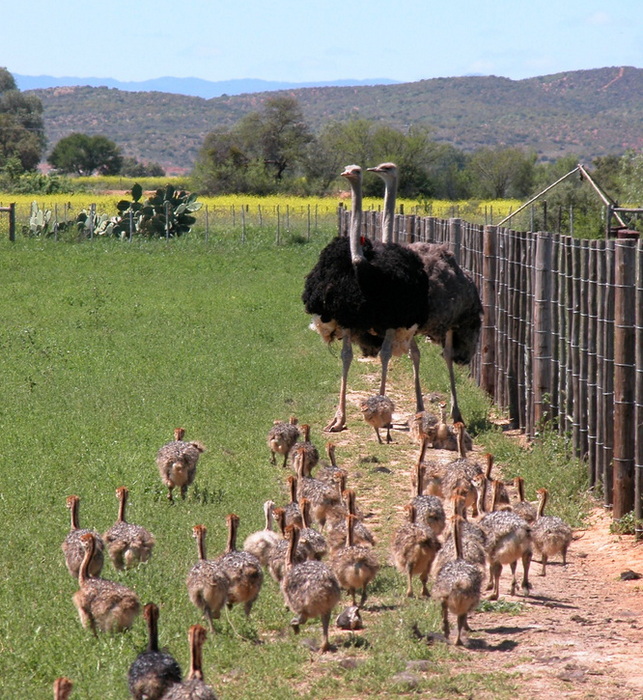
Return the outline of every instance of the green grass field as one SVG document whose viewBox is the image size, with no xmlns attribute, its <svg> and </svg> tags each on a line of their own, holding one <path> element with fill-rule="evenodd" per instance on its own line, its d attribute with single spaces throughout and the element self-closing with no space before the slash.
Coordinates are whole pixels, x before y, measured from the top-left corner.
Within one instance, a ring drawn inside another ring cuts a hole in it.
<svg viewBox="0 0 643 700">
<path fill-rule="evenodd" d="M 303 279 L 332 230 L 307 243 L 293 237 L 277 247 L 272 240 L 223 243 L 191 239 L 145 242 L 95 241 L 77 245 L 21 239 L 14 245 L 0 241 L 0 347 L 2 354 L 0 393 L 0 500 L 5 531 L 0 557 L 0 698 L 50 698 L 53 679 L 62 674 L 76 681 L 72 698 L 127 698 L 126 670 L 147 641 L 142 618 L 128 634 L 94 636 L 80 625 L 71 597 L 78 587 L 66 570 L 60 546 L 69 529 L 66 495 L 80 495 L 80 525 L 104 532 L 117 518 L 116 486 L 130 488 L 128 520 L 149 527 L 158 540 L 151 562 L 134 570 L 118 574 L 107 560 L 102 575 L 133 587 L 143 603 L 154 600 L 160 607 L 160 640 L 188 670 L 187 628 L 201 619 L 186 595 L 185 577 L 197 554 L 190 528 L 199 522 L 208 526 L 208 556 L 214 556 L 225 548 L 225 514 L 235 512 L 241 517 L 240 538 L 263 526 L 263 500 L 286 501 L 283 472 L 270 465 L 264 438 L 273 420 L 294 414 L 312 426 L 314 439 L 321 448 L 325 440 L 320 431 L 334 410 L 340 370 L 339 348 L 329 352 L 309 326 L 300 299 Z M 290 615 L 269 575 L 249 622 L 237 608 L 224 615 L 204 648 L 205 676 L 221 698 L 359 697 L 396 695 L 396 675 L 410 659 L 430 659 L 435 669 L 419 688 L 437 698 L 479 690 L 475 697 L 511 698 L 513 683 L 505 672 L 481 679 L 449 673 L 450 647 L 425 645 L 408 633 L 415 620 L 424 632 L 439 630 L 439 613 L 431 602 L 401 599 L 401 576 L 384 565 L 373 591 L 384 607 L 362 636 L 351 639 L 343 650 L 361 661 L 354 667 L 335 663 L 332 653 L 319 660 L 289 630 Z M 565 482 L 567 492 L 578 493 L 584 484 L 582 470 L 567 457 L 556 439 L 526 455 L 486 424 L 487 400 L 463 377 L 462 411 L 485 430 L 477 437 L 503 453 L 536 489 L 539 474 L 553 488 Z M 155 453 L 179 424 L 208 447 L 186 501 L 169 506 L 155 466 Z M 364 443 L 347 457 L 354 461 L 373 454 L 385 465 L 393 459 L 391 448 L 374 444 L 372 432 L 362 423 L 350 427 L 364 435 Z M 422 352 L 427 390 L 445 389 L 447 375 L 437 352 Z M 351 387 L 368 389 L 373 365 L 353 364 Z M 411 390 L 409 361 L 397 361 L 390 378 Z M 560 495 L 568 510 L 549 509 L 577 522 L 583 506 Z M 300 637 L 321 638 L 318 621 L 305 626 Z M 372 487 L 391 488 L 384 475 L 368 476 Z M 560 461 L 560 475 L 551 464 Z"/>
</svg>

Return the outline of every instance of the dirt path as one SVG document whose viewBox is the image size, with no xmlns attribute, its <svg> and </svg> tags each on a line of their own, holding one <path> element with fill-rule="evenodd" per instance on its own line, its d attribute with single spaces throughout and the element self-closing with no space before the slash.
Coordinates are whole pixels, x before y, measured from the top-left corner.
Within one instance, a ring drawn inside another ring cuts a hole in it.
<svg viewBox="0 0 643 700">
<path fill-rule="evenodd" d="M 558 556 L 548 564 L 546 577 L 540 576 L 541 562 L 535 558 L 531 570 L 532 591 L 529 597 L 507 595 L 509 580 L 506 570 L 501 579 L 501 600 L 520 604 L 520 611 L 502 612 L 476 612 L 469 619 L 474 631 L 462 653 L 462 665 L 453 671 L 491 673 L 496 669 L 520 675 L 520 698 L 547 700 L 563 698 L 600 698 L 604 700 L 643 700 L 643 580 L 621 580 L 620 574 L 628 569 L 643 574 L 643 543 L 636 543 L 633 537 L 609 533 L 610 517 L 602 508 L 596 507 L 585 529 L 575 531 L 575 539 L 568 554 L 568 564 L 563 566 Z M 377 530 L 383 503 L 391 501 L 391 494 L 378 493 L 376 489 L 370 489 L 364 495 L 364 506 L 370 508 L 374 518 L 369 525 Z M 399 465 L 410 465 L 418 449 L 408 436 L 396 431 L 396 440 L 399 444 Z M 337 435 L 338 453 L 341 445 L 351 442 L 350 431 Z M 454 458 L 454 453 L 441 451 L 430 455 L 447 461 Z M 395 498 L 401 508 L 407 494 L 399 493 Z M 357 404 L 359 395 L 351 396 L 352 404 Z M 398 419 L 402 422 L 410 416 L 401 414 Z"/>
</svg>

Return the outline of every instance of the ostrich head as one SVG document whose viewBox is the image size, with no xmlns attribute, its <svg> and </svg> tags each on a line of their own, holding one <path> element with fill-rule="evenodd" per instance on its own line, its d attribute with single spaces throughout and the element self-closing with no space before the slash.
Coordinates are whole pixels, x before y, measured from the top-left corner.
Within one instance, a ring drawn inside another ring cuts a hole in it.
<svg viewBox="0 0 643 700">
<path fill-rule="evenodd" d="M 391 162 L 386 162 L 371 168 L 367 168 L 367 172 L 372 172 L 376 174 L 380 177 L 387 183 L 391 182 L 392 183 L 397 181 L 398 171 L 396 164 Z"/>
</svg>

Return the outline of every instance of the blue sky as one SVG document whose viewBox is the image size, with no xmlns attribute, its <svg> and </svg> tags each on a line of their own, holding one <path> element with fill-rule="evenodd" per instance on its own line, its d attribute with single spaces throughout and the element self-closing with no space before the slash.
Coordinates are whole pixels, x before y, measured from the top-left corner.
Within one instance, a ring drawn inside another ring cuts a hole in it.
<svg viewBox="0 0 643 700">
<path fill-rule="evenodd" d="M 245 78 L 299 82 L 344 79 L 388 78 L 403 81 L 474 74 L 497 75 L 517 79 L 563 71 L 621 65 L 643 66 L 643 6 L 640 0 L 532 0 L 528 4 L 517 0 L 322 0 L 183 0 L 159 0 L 135 3 L 130 0 L 108 0 L 99 5 L 85 0 L 24 0 L 3 8 L 0 65 L 16 74 L 115 78 L 134 81 L 163 77 L 196 77 L 211 81 Z"/>
</svg>

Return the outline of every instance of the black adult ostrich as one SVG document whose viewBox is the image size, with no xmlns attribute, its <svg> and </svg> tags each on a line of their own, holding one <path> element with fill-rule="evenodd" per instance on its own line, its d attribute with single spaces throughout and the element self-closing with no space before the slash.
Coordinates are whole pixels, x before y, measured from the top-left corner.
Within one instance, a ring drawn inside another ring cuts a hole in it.
<svg viewBox="0 0 643 700">
<path fill-rule="evenodd" d="M 302 299 L 307 313 L 313 315 L 312 328 L 319 332 L 325 342 L 342 339 L 342 375 L 338 407 L 334 417 L 325 430 L 335 432 L 343 430 L 346 426 L 346 395 L 348 371 L 352 360 L 352 343 L 356 343 L 367 357 L 380 355 L 382 366 L 380 394 L 385 395 L 387 370 L 390 356 L 407 353 L 415 332 L 426 323 L 429 308 L 428 279 L 421 260 L 415 252 L 404 246 L 373 242 L 361 236 L 362 212 L 362 169 L 356 165 L 346 166 L 342 176 L 349 181 L 352 192 L 352 205 L 349 237 L 337 237 L 327 245 L 321 253 L 317 263 L 306 278 Z"/>
<path fill-rule="evenodd" d="M 418 333 L 426 336 L 429 340 L 442 346 L 442 353 L 449 370 L 452 409 L 451 414 L 454 422 L 464 422 L 458 406 L 453 363 L 468 365 L 476 350 L 481 327 L 482 307 L 478 291 L 473 281 L 460 267 L 446 245 L 417 242 L 407 246 L 421 258 L 429 283 L 429 312 L 425 323 L 421 324 Z M 385 198 L 382 219 L 382 239 L 392 241 L 395 204 L 398 178 L 397 165 L 388 162 L 369 169 L 385 181 Z M 417 343 L 413 339 L 409 351 L 414 369 L 417 411 L 424 410 L 419 378 L 419 365 L 420 355 Z"/>
</svg>

